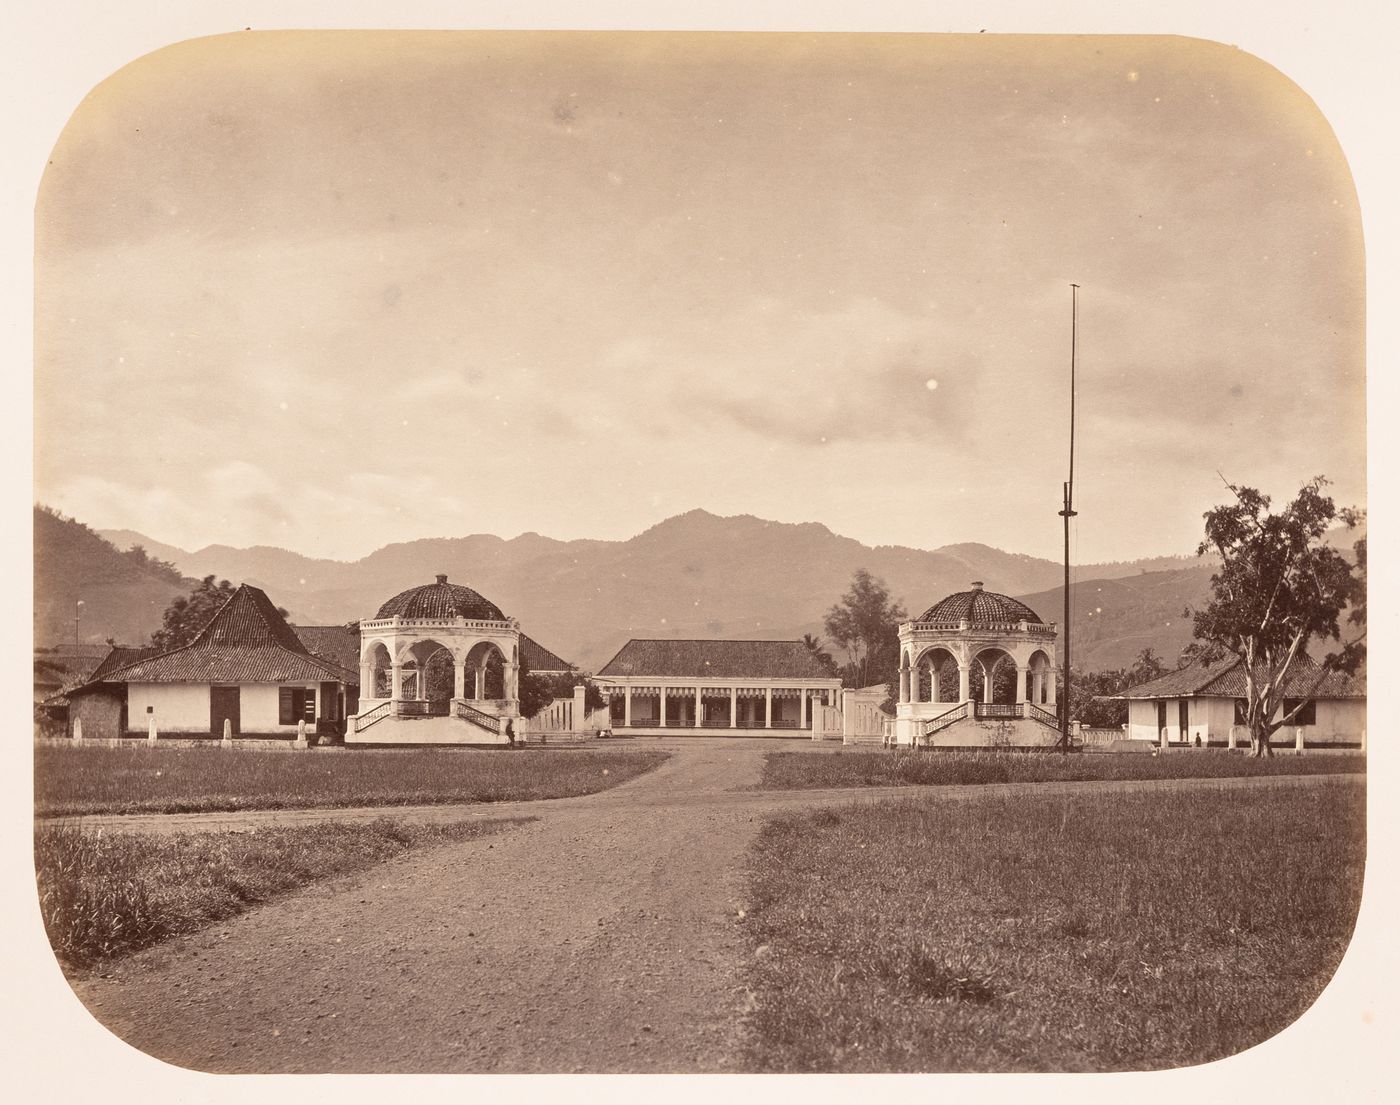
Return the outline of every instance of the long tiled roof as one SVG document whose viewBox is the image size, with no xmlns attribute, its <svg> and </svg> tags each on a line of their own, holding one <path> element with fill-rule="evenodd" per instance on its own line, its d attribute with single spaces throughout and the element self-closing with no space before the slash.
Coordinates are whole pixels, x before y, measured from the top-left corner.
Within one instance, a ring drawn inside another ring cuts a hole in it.
<svg viewBox="0 0 1400 1105">
<path fill-rule="evenodd" d="M 520 636 L 520 655 L 523 663 L 529 671 L 539 673 L 566 672 L 572 670 L 573 666 L 523 633 Z"/>
<path fill-rule="evenodd" d="M 632 639 L 598 672 L 599 676 L 621 677 L 626 676 L 697 678 L 711 677 L 757 679 L 792 678 L 832 678 L 815 660 L 801 640 L 694 640 Z"/>
<path fill-rule="evenodd" d="M 188 645 L 110 668 L 100 680 L 89 680 L 84 689 L 100 683 L 258 683 L 346 681 L 349 673 L 337 664 L 313 656 L 261 589 L 245 584 L 239 587 Z"/>
<path fill-rule="evenodd" d="M 972 590 L 949 595 L 925 611 L 916 621 L 957 623 L 965 620 L 971 625 L 1002 625 L 1024 621 L 1033 624 L 1043 624 L 1041 619 L 1031 608 L 1009 596 L 983 590 L 980 584 L 974 584 Z"/>
<path fill-rule="evenodd" d="M 1212 664 L 1198 662 L 1121 692 L 1111 697 L 1125 699 L 1155 699 L 1177 697 L 1212 696 L 1236 698 L 1246 695 L 1244 661 L 1231 657 Z M 1318 684 L 1320 666 L 1304 654 L 1293 661 L 1285 683 L 1284 696 L 1320 699 L 1364 698 L 1366 694 L 1364 675 L 1349 676 L 1341 672 L 1328 672 Z"/>
<path fill-rule="evenodd" d="M 401 617 L 410 619 L 461 618 L 501 621 L 506 617 L 497 606 L 472 589 L 458 584 L 448 584 L 446 574 L 439 574 L 435 583 L 418 586 L 399 593 L 382 605 L 377 614 L 377 618 Z"/>
</svg>

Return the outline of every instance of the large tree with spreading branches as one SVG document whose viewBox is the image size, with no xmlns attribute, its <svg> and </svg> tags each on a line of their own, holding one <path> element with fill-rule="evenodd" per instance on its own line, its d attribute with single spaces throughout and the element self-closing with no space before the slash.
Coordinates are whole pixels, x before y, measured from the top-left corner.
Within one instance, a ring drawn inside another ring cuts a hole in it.
<svg viewBox="0 0 1400 1105">
<path fill-rule="evenodd" d="M 859 569 L 854 574 L 850 588 L 837 604 L 830 608 L 824 620 L 824 629 L 829 638 L 847 653 L 848 662 L 840 671 L 845 686 L 860 687 L 882 682 L 898 685 L 898 625 L 908 618 L 902 603 L 891 601 L 889 591 L 884 581 L 872 576 L 866 569 Z"/>
<path fill-rule="evenodd" d="M 1254 489 L 1227 484 L 1235 500 L 1205 513 L 1205 535 L 1197 555 L 1215 554 L 1221 568 L 1211 577 L 1211 599 L 1202 609 L 1186 612 L 1192 617 L 1194 636 L 1202 643 L 1196 657 L 1210 663 L 1232 656 L 1240 660 L 1246 689 L 1246 714 L 1255 756 L 1270 756 L 1269 735 L 1291 722 L 1305 706 L 1308 695 L 1299 696 L 1295 684 L 1287 697 L 1299 700 L 1291 710 L 1283 710 L 1284 690 L 1303 663 L 1310 641 L 1333 641 L 1342 645 L 1324 658 L 1313 678 L 1313 692 L 1332 671 L 1354 671 L 1364 656 L 1365 540 L 1356 541 L 1352 561 L 1325 541 L 1325 536 L 1338 522 L 1351 529 L 1362 519 L 1359 510 L 1338 508 L 1324 491 L 1327 481 L 1319 476 L 1305 484 L 1291 503 L 1277 513 L 1270 513 L 1271 498 Z M 1349 606 L 1353 623 L 1362 627 L 1358 637 L 1342 643 L 1341 618 Z"/>
</svg>

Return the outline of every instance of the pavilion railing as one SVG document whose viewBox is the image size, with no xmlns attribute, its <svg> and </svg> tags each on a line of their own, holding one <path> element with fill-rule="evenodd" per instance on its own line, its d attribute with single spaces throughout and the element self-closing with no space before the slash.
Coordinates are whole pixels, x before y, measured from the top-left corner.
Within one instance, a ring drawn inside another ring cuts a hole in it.
<svg viewBox="0 0 1400 1105">
<path fill-rule="evenodd" d="M 1005 719 L 1018 718 L 1022 716 L 1021 704 L 974 703 L 975 717 L 979 719 Z"/>
<path fill-rule="evenodd" d="M 1057 715 L 1036 705 L 1026 704 L 1027 717 L 1047 725 L 1058 728 L 1059 722 Z"/>
<path fill-rule="evenodd" d="M 460 700 L 453 700 L 453 716 L 483 728 L 494 734 L 500 734 L 500 719 L 496 716 L 475 708 Z"/>
<path fill-rule="evenodd" d="M 393 701 L 385 701 L 372 709 L 358 716 L 355 720 L 355 732 L 361 732 L 392 714 L 393 708 Z"/>
<path fill-rule="evenodd" d="M 927 738 L 958 721 L 968 716 L 968 703 L 962 702 L 940 715 L 924 722 L 922 736 Z"/>
</svg>

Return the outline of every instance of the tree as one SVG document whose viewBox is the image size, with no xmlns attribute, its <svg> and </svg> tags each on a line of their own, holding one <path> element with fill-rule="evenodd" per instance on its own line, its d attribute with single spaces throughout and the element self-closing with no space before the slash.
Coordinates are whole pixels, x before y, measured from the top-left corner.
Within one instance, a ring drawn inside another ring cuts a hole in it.
<svg viewBox="0 0 1400 1105">
<path fill-rule="evenodd" d="M 151 645 L 169 650 L 188 644 L 211 619 L 236 590 L 231 582 L 225 579 L 216 583 L 212 574 L 203 578 L 189 595 L 175 598 L 164 611 L 161 628 L 151 635 Z"/>
<path fill-rule="evenodd" d="M 1254 756 L 1270 756 L 1269 736 L 1305 708 L 1306 696 L 1290 711 L 1279 713 L 1290 675 L 1312 639 L 1340 641 L 1340 617 L 1349 604 L 1365 620 L 1365 542 L 1355 543 L 1355 566 L 1323 539 L 1336 520 L 1351 528 L 1362 518 L 1359 510 L 1339 510 L 1323 490 L 1328 481 L 1319 476 L 1306 483 L 1283 511 L 1270 513 L 1270 498 L 1254 489 L 1227 484 L 1236 500 L 1205 513 L 1205 535 L 1197 554 L 1215 553 L 1222 565 L 1211 578 L 1211 599 L 1205 607 L 1192 613 L 1194 635 L 1202 644 L 1197 658 L 1210 663 L 1232 656 L 1240 661 L 1245 684 L 1246 714 Z M 1363 655 L 1360 637 L 1325 658 L 1316 685 L 1332 670 L 1354 670 Z"/>
<path fill-rule="evenodd" d="M 838 603 L 829 610 L 824 621 L 824 628 L 829 637 L 847 653 L 848 662 L 841 671 L 844 685 L 856 687 L 882 682 L 897 686 L 898 674 L 898 625 L 908 617 L 902 604 L 890 601 L 889 591 L 883 580 L 875 578 L 865 569 L 859 569 L 854 574 L 850 588 Z"/>
<path fill-rule="evenodd" d="M 1070 682 L 1075 719 L 1092 728 L 1109 728 L 1121 726 L 1127 721 L 1127 702 L 1111 698 L 1124 690 L 1150 681 L 1167 673 L 1167 667 L 1149 646 L 1140 652 L 1132 664 L 1127 667 L 1096 672 L 1085 672 L 1075 669 L 1071 671 Z"/>
</svg>

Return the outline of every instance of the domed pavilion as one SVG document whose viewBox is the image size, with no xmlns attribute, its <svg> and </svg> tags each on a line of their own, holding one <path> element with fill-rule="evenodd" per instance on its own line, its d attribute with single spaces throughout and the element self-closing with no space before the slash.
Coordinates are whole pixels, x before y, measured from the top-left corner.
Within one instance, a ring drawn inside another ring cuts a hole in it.
<svg viewBox="0 0 1400 1105">
<path fill-rule="evenodd" d="M 374 618 L 360 623 L 360 710 L 347 734 L 347 742 L 480 743 L 505 741 L 513 731 L 510 723 L 519 717 L 518 674 L 521 636 L 518 621 L 505 615 L 497 605 L 469 587 L 448 582 L 446 574 L 438 574 L 435 582 L 407 589 L 383 603 Z M 393 721 L 444 718 L 444 724 L 403 726 Z"/>
<path fill-rule="evenodd" d="M 1004 742 L 1021 745 L 1052 743 L 1056 735 L 1056 625 L 1044 623 L 1032 609 L 1012 597 L 985 590 L 980 580 L 968 590 L 949 595 L 912 620 L 899 626 L 900 658 L 895 737 L 897 744 L 986 746 Z"/>
</svg>

